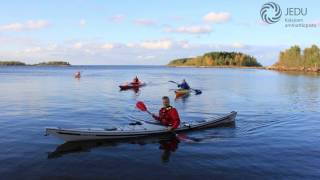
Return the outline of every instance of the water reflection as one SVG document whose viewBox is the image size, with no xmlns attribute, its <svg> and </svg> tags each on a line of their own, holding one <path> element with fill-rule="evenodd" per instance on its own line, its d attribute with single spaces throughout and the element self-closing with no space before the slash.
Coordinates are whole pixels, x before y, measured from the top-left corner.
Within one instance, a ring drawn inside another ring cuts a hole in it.
<svg viewBox="0 0 320 180">
<path fill-rule="evenodd" d="M 184 103 L 186 103 L 187 102 L 189 97 L 190 97 L 190 94 L 187 94 L 183 96 L 177 96 L 175 97 L 175 101 L 180 101 Z"/>
<path fill-rule="evenodd" d="M 133 92 L 135 97 L 138 97 L 140 95 L 141 91 L 139 87 L 135 88 L 127 89 L 120 89 L 120 92 L 124 92 L 129 91 Z"/>
<path fill-rule="evenodd" d="M 302 112 L 311 111 L 317 111 L 319 108 L 319 94 L 320 90 L 319 81 L 319 74 L 311 73 L 289 72 L 279 72 L 279 74 L 282 74 L 281 78 L 278 78 L 278 85 L 276 86 L 282 94 L 286 97 L 286 101 L 291 104 L 292 111 L 296 112 L 297 110 Z M 294 80 L 291 76 L 295 76 Z"/>
<path fill-rule="evenodd" d="M 317 78 L 320 77 L 320 73 L 316 72 L 303 72 L 287 71 L 275 71 L 276 73 L 286 75 L 292 76 L 296 76 L 296 77 L 298 76 L 313 77 Z"/>
<path fill-rule="evenodd" d="M 169 162 L 171 154 L 176 151 L 177 151 L 179 144 L 181 140 L 183 141 L 187 139 L 185 135 L 183 135 L 169 134 L 169 135 L 154 137 L 139 139 L 121 140 L 103 140 L 91 141 L 71 142 L 67 142 L 58 146 L 57 147 L 54 152 L 49 152 L 48 155 L 48 159 L 59 158 L 65 155 L 69 154 L 85 152 L 88 152 L 92 149 L 100 147 L 113 147 L 118 146 L 122 144 L 132 144 L 140 146 L 144 146 L 150 144 L 159 144 L 159 150 L 161 150 L 161 158 L 162 162 Z M 195 142 L 197 142 L 197 139 L 194 139 Z M 188 140 L 192 141 L 193 139 Z"/>
<path fill-rule="evenodd" d="M 138 93 L 140 90 L 140 88 L 132 88 L 130 89 L 120 89 L 121 92 L 128 91 L 134 91 L 132 92 Z"/>
<path fill-rule="evenodd" d="M 158 144 L 160 152 L 160 158 L 163 163 L 168 163 L 173 153 L 177 151 L 181 142 L 186 143 L 199 143 L 208 142 L 219 139 L 224 138 L 229 138 L 235 135 L 233 131 L 225 131 L 224 127 L 225 128 L 235 128 L 235 122 L 230 122 L 232 123 L 221 124 L 218 129 L 213 130 L 208 132 L 210 133 L 200 132 L 198 137 L 194 133 L 192 137 L 190 133 L 187 134 L 183 133 L 177 133 L 168 134 L 157 136 L 141 138 L 136 138 L 124 140 L 101 140 L 89 141 L 71 142 L 67 142 L 63 144 L 57 146 L 53 152 L 49 152 L 47 158 L 50 159 L 59 158 L 65 155 L 69 154 L 85 152 L 89 152 L 93 149 L 100 147 L 114 147 L 119 146 L 125 144 L 143 146 L 149 145 L 154 144 L 152 145 Z"/>
<path fill-rule="evenodd" d="M 159 143 L 160 144 L 159 149 L 163 150 L 163 152 L 161 158 L 162 162 L 169 162 L 170 158 L 172 152 L 174 152 L 178 149 L 178 145 L 180 142 L 180 140 L 176 137 L 172 137 L 171 139 L 167 140 L 160 140 Z"/>
</svg>

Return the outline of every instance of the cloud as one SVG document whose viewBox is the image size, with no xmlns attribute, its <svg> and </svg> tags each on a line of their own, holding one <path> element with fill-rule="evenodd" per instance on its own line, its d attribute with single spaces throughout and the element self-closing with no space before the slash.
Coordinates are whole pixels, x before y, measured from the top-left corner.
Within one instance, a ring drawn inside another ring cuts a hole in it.
<svg viewBox="0 0 320 180">
<path fill-rule="evenodd" d="M 288 47 L 286 46 L 263 46 L 249 45 L 238 42 L 227 44 L 195 43 L 190 42 L 186 40 L 160 39 L 124 43 L 118 42 L 103 42 L 100 40 L 74 40 L 64 41 L 63 43 L 55 44 L 38 40 L 31 44 L 29 44 L 22 39 L 20 46 L 15 42 L 4 39 L 6 42 L 6 46 L 14 46 L 18 48 L 13 50 L 14 49 L 5 48 L 0 51 L 0 56 L 4 59 L 8 59 L 21 60 L 27 63 L 35 63 L 52 59 L 57 59 L 66 60 L 73 64 L 112 64 L 131 65 L 136 64 L 161 65 L 168 63 L 169 60 L 178 58 L 198 56 L 208 52 L 217 51 L 239 51 L 256 57 L 258 61 L 265 65 L 272 65 L 277 59 L 280 51 Z"/>
<path fill-rule="evenodd" d="M 156 50 L 163 50 L 181 48 L 186 49 L 191 47 L 190 43 L 187 41 L 186 40 L 178 41 L 167 39 L 163 39 L 159 40 L 155 40 L 143 41 L 136 43 L 128 43 L 125 45 L 122 46 L 131 49 L 139 49 Z"/>
<path fill-rule="evenodd" d="M 113 22 L 120 22 L 124 20 L 125 18 L 125 16 L 121 14 L 116 14 L 118 15 L 111 16 L 109 19 Z"/>
<path fill-rule="evenodd" d="M 196 25 L 192 26 L 182 26 L 174 28 L 170 27 L 165 28 L 165 31 L 168 32 L 184 33 L 189 34 L 207 34 L 212 32 L 212 30 L 211 26 L 205 25 Z"/>
<path fill-rule="evenodd" d="M 4 47 L 9 45 L 20 46 L 37 46 L 39 45 L 39 41 L 36 39 L 29 37 L 11 36 L 5 36 L 4 34 L 0 34 L 0 47 L 3 46 L 5 46 Z"/>
<path fill-rule="evenodd" d="M 49 44 L 46 49 L 46 50 L 51 51 L 55 50 L 59 47 L 58 46 L 57 44 Z"/>
<path fill-rule="evenodd" d="M 85 19 L 81 19 L 79 22 L 79 25 L 82 27 L 84 27 L 87 23 Z"/>
<path fill-rule="evenodd" d="M 8 24 L 0 25 L 0 31 L 15 31 L 32 30 L 37 30 L 42 29 L 49 26 L 49 22 L 45 20 L 29 20 L 25 22 L 17 22 Z"/>
<path fill-rule="evenodd" d="M 163 39 L 165 40 L 153 40 L 143 41 L 136 43 L 128 43 L 124 46 L 128 48 L 142 49 L 159 50 L 165 50 L 169 49 L 173 46 L 175 42 L 172 41 L 167 39 Z"/>
<path fill-rule="evenodd" d="M 127 42 L 126 47 L 133 48 L 137 46 L 133 43 L 128 43 Z"/>
<path fill-rule="evenodd" d="M 139 59 L 147 60 L 157 58 L 153 55 L 140 55 L 136 57 Z"/>
<path fill-rule="evenodd" d="M 139 42 L 139 46 L 142 48 L 149 49 L 168 49 L 172 47 L 172 41 L 168 40 L 156 40 L 154 41 L 144 41 L 140 43 Z"/>
<path fill-rule="evenodd" d="M 67 49 L 71 51 L 85 52 L 90 54 L 106 52 L 105 50 L 109 50 L 118 49 L 123 47 L 127 47 L 124 44 L 120 43 L 114 43 L 104 42 L 93 40 L 85 40 L 81 41 L 68 41 L 61 45 L 60 46 L 56 45 L 56 47 L 58 47 L 63 50 L 65 50 Z"/>
<path fill-rule="evenodd" d="M 28 48 L 23 51 L 26 53 L 37 53 L 41 51 L 43 49 L 40 47 L 31 47 L 33 48 Z"/>
<path fill-rule="evenodd" d="M 85 45 L 81 42 L 77 42 L 75 43 L 74 43 L 72 47 L 75 49 L 80 49 Z"/>
<path fill-rule="evenodd" d="M 151 49 L 155 50 L 160 49 L 168 49 L 172 46 L 172 42 L 169 40 L 150 40 L 146 41 L 142 41 L 137 43 L 129 43 L 125 44 L 125 47 L 129 48 L 133 48 L 137 49 L 141 48 L 142 49 Z"/>
<path fill-rule="evenodd" d="M 156 25 L 156 22 L 154 20 L 150 19 L 138 19 L 134 20 L 134 23 L 138 25 L 145 26 L 152 26 Z"/>
<path fill-rule="evenodd" d="M 235 48 L 243 48 L 247 47 L 243 44 L 238 42 L 236 42 L 231 45 L 231 46 Z"/>
<path fill-rule="evenodd" d="M 229 21 L 231 17 L 230 13 L 226 12 L 210 12 L 204 16 L 203 19 L 205 22 L 214 23 L 223 23 Z"/>
<path fill-rule="evenodd" d="M 111 49 L 115 48 L 115 45 L 111 43 L 106 43 L 102 45 L 101 48 L 104 49 Z"/>
<path fill-rule="evenodd" d="M 187 41 L 180 41 L 176 43 L 182 48 L 186 49 L 191 47 L 190 43 Z"/>
</svg>

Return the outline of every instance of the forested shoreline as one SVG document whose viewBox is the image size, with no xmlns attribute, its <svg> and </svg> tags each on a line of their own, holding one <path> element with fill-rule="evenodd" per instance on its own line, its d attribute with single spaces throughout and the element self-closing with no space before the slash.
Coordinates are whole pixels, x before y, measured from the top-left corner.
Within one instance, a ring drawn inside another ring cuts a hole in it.
<svg viewBox="0 0 320 180">
<path fill-rule="evenodd" d="M 302 52 L 301 48 L 297 45 L 295 45 L 281 52 L 280 53 L 278 61 L 273 65 L 267 68 L 267 69 L 283 71 L 297 71 L 316 72 L 320 72 L 320 50 L 318 46 L 317 45 L 313 45 L 309 48 L 304 48 Z"/>
<path fill-rule="evenodd" d="M 243 53 L 237 52 L 209 52 L 201 56 L 190 58 L 186 58 L 176 59 L 169 62 L 168 66 L 187 66 L 208 67 L 217 67 L 221 66 L 227 67 L 225 66 L 232 67 L 262 67 L 262 65 L 257 61 L 255 57 Z"/>
<path fill-rule="evenodd" d="M 27 64 L 23 62 L 19 61 L 0 61 L 0 66 L 68 66 L 72 65 L 68 62 L 62 61 L 54 61 L 42 62 L 34 64 Z"/>
</svg>

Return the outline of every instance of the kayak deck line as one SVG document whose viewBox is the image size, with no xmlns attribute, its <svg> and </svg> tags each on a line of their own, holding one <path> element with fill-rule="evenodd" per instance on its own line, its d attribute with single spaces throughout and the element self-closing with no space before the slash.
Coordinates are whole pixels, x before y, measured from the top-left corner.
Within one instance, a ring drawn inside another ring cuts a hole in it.
<svg viewBox="0 0 320 180">
<path fill-rule="evenodd" d="M 166 126 L 164 126 L 159 123 L 150 123 L 142 121 L 139 126 L 139 124 L 129 125 L 119 128 L 114 128 L 111 130 L 100 128 L 90 128 L 68 129 L 64 129 L 59 127 L 55 128 L 46 128 L 46 134 L 50 134 L 57 137 L 62 139 L 67 142 L 72 141 L 96 140 L 103 139 L 110 139 L 108 140 L 117 139 L 135 138 L 142 137 L 160 135 L 169 133 L 173 133 L 166 129 Z M 226 123 L 230 123 L 234 122 L 237 112 L 233 111 L 223 116 L 212 118 L 208 120 L 202 120 L 201 122 L 193 121 L 188 123 L 184 122 L 173 132 L 184 132 L 213 127 L 218 127 L 218 126 Z"/>
</svg>

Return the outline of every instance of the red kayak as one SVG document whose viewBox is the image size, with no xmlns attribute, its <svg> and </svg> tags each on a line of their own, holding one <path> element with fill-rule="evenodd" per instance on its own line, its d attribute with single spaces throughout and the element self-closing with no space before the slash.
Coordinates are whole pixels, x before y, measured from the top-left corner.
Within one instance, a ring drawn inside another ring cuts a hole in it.
<svg viewBox="0 0 320 180">
<path fill-rule="evenodd" d="M 146 85 L 145 83 L 141 82 L 139 83 L 128 83 L 120 85 L 119 86 L 120 89 L 122 90 L 133 89 L 137 89 Z"/>
</svg>

